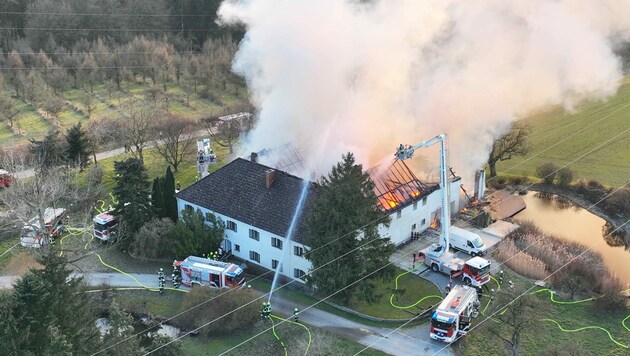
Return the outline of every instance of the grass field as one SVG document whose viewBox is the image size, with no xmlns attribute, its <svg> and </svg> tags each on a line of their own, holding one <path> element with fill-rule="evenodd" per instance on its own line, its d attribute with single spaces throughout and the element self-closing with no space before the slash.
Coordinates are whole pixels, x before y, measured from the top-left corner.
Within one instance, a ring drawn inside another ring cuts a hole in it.
<svg viewBox="0 0 630 356">
<path fill-rule="evenodd" d="M 87 86 L 69 89 L 60 94 L 60 98 L 71 103 L 65 105 L 57 120 L 64 130 L 81 121 L 85 127 L 90 120 L 87 116 L 87 109 L 82 99 L 87 95 L 92 95 L 94 108 L 90 117 L 95 120 L 122 118 L 124 115 L 117 110 L 121 104 L 137 99 L 144 100 L 149 97 L 153 84 L 133 82 L 129 83 L 125 82 L 122 86 L 122 91 L 115 91 L 110 93 L 104 84 L 96 84 L 93 88 L 93 93 L 88 92 L 91 89 Z M 205 87 L 199 84 L 196 92 L 190 94 L 188 106 L 186 102 L 186 93 L 184 87 L 176 83 L 169 83 L 165 94 L 168 98 L 168 109 L 170 113 L 191 119 L 197 119 L 225 113 L 226 107 L 239 104 L 247 97 L 246 88 L 229 83 L 225 91 L 217 94 L 221 101 L 220 105 L 199 95 Z M 27 104 L 20 98 L 14 97 L 19 113 L 15 120 L 15 132 L 3 121 L 0 125 L 0 146 L 5 147 L 26 144 L 30 138 L 42 138 L 53 126 L 49 121 L 38 115 L 36 105 Z M 8 91 L 8 89 L 0 87 L 0 90 Z"/>
<path fill-rule="evenodd" d="M 547 347 L 555 345 L 561 348 L 574 347 L 582 351 L 581 355 L 627 355 L 628 350 L 613 343 L 604 331 L 589 329 L 571 333 L 561 331 L 556 324 L 548 321 L 540 320 L 535 326 L 527 329 L 521 334 L 521 355 L 543 355 Z M 626 345 L 630 344 L 630 333 L 623 328 L 621 322 L 630 312 L 628 307 L 625 312 L 617 313 L 601 311 L 595 309 L 592 302 L 565 305 L 552 303 L 547 293 L 537 293 L 543 304 L 544 311 L 539 317 L 543 319 L 552 319 L 556 321 L 566 329 L 576 329 L 587 326 L 597 326 L 607 329 L 615 340 Z M 464 355 L 479 355 L 483 354 L 492 355 L 508 354 L 508 350 L 498 337 L 490 331 L 493 321 L 489 320 L 480 324 L 478 323 L 486 318 L 480 315 L 477 319 L 475 329 L 459 342 L 457 346 Z M 530 288 L 533 284 L 510 272 L 506 278 L 525 288 Z M 486 306 L 486 294 L 481 305 Z M 537 286 L 532 291 L 540 290 Z M 556 300 L 563 300 L 557 296 Z"/>
<path fill-rule="evenodd" d="M 534 176 L 536 167 L 551 161 L 560 167 L 566 165 L 575 171 L 577 178 L 596 179 L 607 185 L 619 186 L 627 182 L 630 177 L 630 84 L 627 77 L 625 83 L 619 89 L 617 94 L 604 102 L 592 102 L 583 104 L 571 114 L 558 107 L 523 120 L 532 127 L 530 139 L 532 149 L 526 157 L 519 157 L 499 163 L 497 167 L 499 173 L 507 173 Z"/>
</svg>

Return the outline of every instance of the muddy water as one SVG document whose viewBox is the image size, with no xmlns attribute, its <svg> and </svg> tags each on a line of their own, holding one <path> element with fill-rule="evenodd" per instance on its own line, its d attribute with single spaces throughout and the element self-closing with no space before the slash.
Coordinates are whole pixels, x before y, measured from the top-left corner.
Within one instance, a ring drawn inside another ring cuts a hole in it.
<svg viewBox="0 0 630 356">
<path fill-rule="evenodd" d="M 578 242 L 601 254 L 610 271 L 621 279 L 625 285 L 630 285 L 630 251 L 621 246 L 610 246 L 604 238 L 603 228 L 606 223 L 603 219 L 557 196 L 551 196 L 551 198 L 540 197 L 537 192 L 530 192 L 522 197 L 525 201 L 527 208 L 515 216 L 515 220 L 531 220 L 544 232 L 553 234 L 560 238 Z"/>
</svg>

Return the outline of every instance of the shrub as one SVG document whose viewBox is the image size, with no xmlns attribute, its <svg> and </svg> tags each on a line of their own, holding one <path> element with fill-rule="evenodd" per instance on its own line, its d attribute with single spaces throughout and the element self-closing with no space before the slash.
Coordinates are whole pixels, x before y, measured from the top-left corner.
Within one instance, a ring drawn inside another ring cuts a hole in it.
<svg viewBox="0 0 630 356">
<path fill-rule="evenodd" d="M 621 189 L 616 192 L 605 199 L 604 204 L 604 208 L 607 212 L 615 215 L 626 216 L 630 216 L 630 189 Z"/>
<path fill-rule="evenodd" d="M 140 258 L 154 258 L 163 256 L 170 250 L 171 242 L 171 231 L 173 227 L 172 219 L 168 218 L 163 218 L 161 219 L 153 219 L 142 226 L 136 236 L 130 248 L 133 254 Z"/>
<path fill-rule="evenodd" d="M 259 308 L 261 303 L 253 302 L 258 296 L 251 291 L 242 289 L 228 290 L 223 290 L 204 287 L 195 287 L 185 296 L 181 308 L 185 310 L 201 304 L 201 305 L 192 312 L 185 313 L 176 319 L 177 323 L 190 330 L 195 329 L 206 323 L 212 322 L 200 330 L 210 336 L 225 335 L 237 330 L 241 332 L 254 326 L 255 322 L 259 317 Z M 232 313 L 225 315 L 232 310 Z"/>
<path fill-rule="evenodd" d="M 545 163 L 537 168 L 536 171 L 536 175 L 540 178 L 547 184 L 553 184 L 558 168 L 555 164 L 551 163 Z"/>
<path fill-rule="evenodd" d="M 538 279 L 542 279 L 547 276 L 545 264 L 541 261 L 524 252 L 515 245 L 513 241 L 507 240 L 503 240 L 497 249 L 497 259 L 504 262 L 509 267 L 517 273 L 529 278 Z"/>
<path fill-rule="evenodd" d="M 587 294 L 599 289 L 599 271 L 594 270 L 588 263 L 586 260 L 576 259 L 567 265 L 555 275 L 552 284 L 557 288 L 561 289 L 569 294 L 570 299 L 574 298 L 575 294 Z"/>
<path fill-rule="evenodd" d="M 600 310 L 612 312 L 625 310 L 626 306 L 626 299 L 622 293 L 623 287 L 619 279 L 615 277 L 606 277 L 601 281 L 600 288 L 600 292 L 604 294 L 600 297 L 595 299 L 594 302 L 595 307 Z"/>
<path fill-rule="evenodd" d="M 583 194 L 586 193 L 587 189 L 587 183 L 585 179 L 579 179 L 576 184 L 576 190 L 579 194 Z"/>
<path fill-rule="evenodd" d="M 557 182 L 559 186 L 564 187 L 568 186 L 572 181 L 574 177 L 574 171 L 567 167 L 564 167 L 557 171 Z"/>
</svg>

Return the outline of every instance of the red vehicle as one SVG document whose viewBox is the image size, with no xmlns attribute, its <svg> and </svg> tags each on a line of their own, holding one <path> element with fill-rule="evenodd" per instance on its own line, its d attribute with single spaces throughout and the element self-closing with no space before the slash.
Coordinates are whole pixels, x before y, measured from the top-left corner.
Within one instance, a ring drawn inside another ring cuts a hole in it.
<svg viewBox="0 0 630 356">
<path fill-rule="evenodd" d="M 436 309 L 432 316 L 430 326 L 430 335 L 431 339 L 449 343 L 453 342 L 459 335 L 465 335 L 470 328 L 472 319 L 478 316 L 478 311 L 479 303 L 476 289 L 471 287 L 457 285 L 452 290 Z"/>
<path fill-rule="evenodd" d="M 58 208 L 54 209 L 49 207 L 45 209 L 43 218 L 45 226 L 45 231 L 46 235 L 42 235 L 42 230 L 40 227 L 40 222 L 38 217 L 33 218 L 23 226 L 20 238 L 20 244 L 25 247 L 33 247 L 38 248 L 49 242 L 44 237 L 56 238 L 57 237 L 64 233 L 64 223 L 67 219 L 65 214 L 66 210 L 63 208 Z"/>
<path fill-rule="evenodd" d="M 94 225 L 93 229 L 93 233 L 95 237 L 103 241 L 108 241 L 114 237 L 118 229 L 118 225 L 119 223 L 118 218 L 111 214 L 111 212 L 104 212 L 97 215 L 93 218 Z"/>
<path fill-rule="evenodd" d="M 190 256 L 181 261 L 174 261 L 173 266 L 179 267 L 182 283 L 188 286 L 198 285 L 219 288 L 239 287 L 243 285 L 244 281 L 244 273 L 242 268 L 235 264 L 208 259 L 194 256 Z"/>
<path fill-rule="evenodd" d="M 11 185 L 12 177 L 8 171 L 1 169 L 0 170 L 0 187 L 6 188 L 10 186 Z"/>
</svg>

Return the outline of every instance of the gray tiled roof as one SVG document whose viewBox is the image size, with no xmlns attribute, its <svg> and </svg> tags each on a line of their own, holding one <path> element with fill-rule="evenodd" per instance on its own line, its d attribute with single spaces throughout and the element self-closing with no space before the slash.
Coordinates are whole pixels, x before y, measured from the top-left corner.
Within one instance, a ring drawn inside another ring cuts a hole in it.
<svg viewBox="0 0 630 356">
<path fill-rule="evenodd" d="M 242 158 L 238 158 L 178 193 L 177 197 L 191 203 L 280 236 L 285 237 L 287 233 L 303 187 L 303 179 L 278 170 L 275 171 L 275 178 L 270 188 L 266 187 L 266 171 L 271 168 Z M 309 206 L 316 192 L 317 184 L 310 182 L 308 189 L 308 196 L 294 235 L 293 240 L 301 242 L 306 233 L 305 218 L 309 212 Z"/>
</svg>

